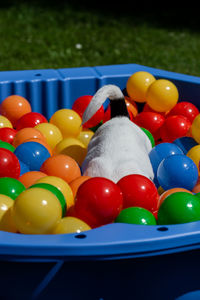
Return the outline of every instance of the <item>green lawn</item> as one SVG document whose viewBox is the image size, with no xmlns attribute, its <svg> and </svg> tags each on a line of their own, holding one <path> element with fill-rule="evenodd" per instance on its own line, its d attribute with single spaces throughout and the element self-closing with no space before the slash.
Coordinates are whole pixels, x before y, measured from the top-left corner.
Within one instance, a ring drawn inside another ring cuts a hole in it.
<svg viewBox="0 0 200 300">
<path fill-rule="evenodd" d="M 158 14 L 140 10 L 134 11 L 128 7 L 116 7 L 114 11 L 111 7 L 104 8 L 104 3 L 99 7 L 91 6 L 89 1 L 70 1 L 35 1 L 8 1 L 4 5 L 0 5 L 0 70 L 15 70 L 78 67 L 101 65 L 135 63 L 182 73 L 200 76 L 200 34 L 196 27 L 197 22 L 195 18 L 186 16 L 180 17 L 176 12 L 172 13 L 166 12 Z"/>
</svg>

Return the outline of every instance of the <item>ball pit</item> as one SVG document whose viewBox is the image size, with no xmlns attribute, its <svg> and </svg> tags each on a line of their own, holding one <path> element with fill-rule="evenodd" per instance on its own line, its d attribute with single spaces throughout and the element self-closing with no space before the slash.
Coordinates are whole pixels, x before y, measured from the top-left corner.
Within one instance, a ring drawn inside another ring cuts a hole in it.
<svg viewBox="0 0 200 300">
<path fill-rule="evenodd" d="M 170 195 L 183 191 L 191 194 L 198 182 L 200 155 L 198 140 L 199 109 L 193 104 L 187 101 L 179 102 L 179 94 L 178 89 L 172 81 L 166 79 L 156 78 L 150 72 L 139 71 L 132 74 L 128 79 L 125 86 L 127 94 L 125 99 L 131 122 L 135 123 L 144 131 L 151 142 L 152 146 L 149 156 L 154 173 L 154 181 L 138 174 L 131 174 L 124 177 L 115 184 L 104 178 L 91 178 L 82 174 L 81 167 L 87 152 L 87 148 L 98 127 L 110 119 L 110 108 L 109 103 L 106 109 L 102 105 L 95 115 L 82 127 L 82 115 L 92 99 L 92 95 L 82 95 L 75 100 L 71 109 L 65 108 L 59 109 L 50 116 L 49 120 L 42 114 L 34 111 L 26 98 L 16 95 L 11 95 L 3 100 L 0 106 L 1 116 L 5 121 L 1 129 L 13 130 L 11 136 L 6 141 L 0 140 L 0 154 L 2 153 L 1 173 L 2 187 L 2 193 L 14 199 L 24 191 L 34 187 L 48 190 L 59 199 L 62 210 L 62 218 L 67 217 L 77 218 L 88 225 L 91 229 L 120 220 L 126 220 L 130 223 L 149 224 L 138 220 L 142 218 L 139 211 L 146 213 L 146 209 L 156 220 L 160 214 L 160 210 Z M 109 200 L 104 200 L 105 195 L 105 188 L 111 195 Z M 115 193 L 120 195 L 114 197 L 109 190 L 109 183 Z M 34 225 L 30 233 L 45 233 L 38 228 L 34 232 Z M 137 208 L 135 213 L 126 213 L 128 208 Z M 16 191 L 17 185 L 21 187 L 20 193 Z M 139 107 L 140 102 L 144 104 L 143 108 Z M 113 200 L 118 201 L 115 208 Z M 16 217 L 17 223 L 20 224 L 19 217 Z M 13 113 L 20 106 L 18 113 Z M 22 229 L 24 234 L 24 226 L 19 225 Z M 101 205 L 96 202 L 96 196 Z M 61 227 L 66 226 L 67 220 Z M 133 221 L 129 219 L 132 214 Z M 6 162 L 4 157 L 7 153 Z M 2 130 L 2 137 L 5 138 Z M 9 167 L 9 163 L 14 165 Z"/>
<path fill-rule="evenodd" d="M 90 283 L 89 293 L 92 299 L 108 298 L 123 299 L 125 289 L 133 297 L 137 299 L 168 299 L 173 298 L 199 287 L 198 275 L 199 271 L 199 222 L 186 218 L 178 220 L 178 224 L 169 225 L 170 221 L 159 224 L 158 220 L 159 212 L 160 198 L 158 202 L 158 209 L 153 212 L 157 225 L 140 225 L 133 221 L 131 224 L 114 222 L 93 229 L 87 225 L 83 227 L 86 223 L 72 216 L 77 190 L 76 183 L 73 195 L 73 181 L 67 184 L 71 191 L 72 206 L 67 211 L 67 216 L 59 218 L 57 225 L 50 233 L 29 234 L 25 233 L 21 234 L 13 224 L 12 206 L 9 208 L 0 221 L 0 251 L 2 260 L 1 269 L 2 297 L 14 299 L 17 293 L 20 299 L 29 299 L 33 290 L 34 295 L 43 294 L 43 299 L 66 295 L 66 285 L 63 285 L 63 280 L 68 283 L 67 293 L 69 298 L 80 299 L 80 290 L 82 299 L 88 299 L 88 290 L 84 288 Z M 199 107 L 200 80 L 193 77 L 131 64 L 124 66 L 109 66 L 79 69 L 25 71 L 2 73 L 0 88 L 1 100 L 4 99 L 14 91 L 29 98 L 34 110 L 42 113 L 50 119 L 56 110 L 65 107 L 69 108 L 77 98 L 83 95 L 94 94 L 97 88 L 105 84 L 114 83 L 124 89 L 129 76 L 135 72 L 145 70 L 153 74 L 155 78 L 163 78 L 170 79 L 177 85 L 181 101 L 190 101 Z M 186 136 L 179 138 L 173 142 L 185 155 L 194 146 L 198 145 L 198 125 L 195 139 L 191 129 Z M 29 171 L 20 176 L 18 180 L 27 188 L 41 178 L 50 177 L 41 171 Z M 141 110 L 155 112 L 147 103 L 138 103 L 129 98 L 130 103 L 136 108 L 130 116 L 132 122 Z M 109 119 L 109 109 L 106 109 L 103 121 L 91 129 L 94 133 L 103 122 Z M 159 131 L 155 138 L 155 147 L 164 144 Z M 183 190 L 189 194 L 199 192 L 199 178 L 192 191 Z M 164 190 L 161 186 L 156 185 L 157 190 L 160 197 L 169 192 Z M 165 118 L 169 117 L 171 112 L 158 112 Z M 79 282 L 79 289 L 75 288 L 75 277 Z M 144 274 L 148 280 L 148 285 L 144 283 Z M 12 277 L 12 290 L 9 284 Z M 173 194 L 178 198 L 177 191 Z M 75 138 L 79 139 L 81 132 Z M 81 182 L 77 178 L 77 185 Z M 55 146 L 51 145 L 52 152 Z M 98 274 L 98 287 L 96 279 Z M 58 178 L 54 177 L 54 183 Z M 15 201 L 9 202 L 14 205 Z M 46 122 L 40 124 L 51 124 Z M 19 161 L 21 167 L 23 162 Z"/>
</svg>

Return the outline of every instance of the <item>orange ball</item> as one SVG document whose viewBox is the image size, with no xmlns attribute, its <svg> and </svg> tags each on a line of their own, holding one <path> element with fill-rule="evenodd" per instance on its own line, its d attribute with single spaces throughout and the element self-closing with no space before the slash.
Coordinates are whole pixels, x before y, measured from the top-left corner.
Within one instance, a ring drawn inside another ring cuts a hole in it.
<svg viewBox="0 0 200 300">
<path fill-rule="evenodd" d="M 49 176 L 54 176 L 59 177 L 66 181 L 68 183 L 81 176 L 81 171 L 79 166 L 77 162 L 71 157 L 64 154 L 55 154 L 47 159 L 43 164 L 41 167 L 40 171 L 45 173 Z"/>
<path fill-rule="evenodd" d="M 91 178 L 90 176 L 81 176 L 77 178 L 70 182 L 70 184 L 69 184 L 72 190 L 74 196 L 75 198 L 78 189 L 82 183 Z"/>
<path fill-rule="evenodd" d="M 46 141 L 44 136 L 38 129 L 34 128 L 31 128 L 27 127 L 17 131 L 17 132 L 13 140 L 13 146 L 16 147 L 18 146 L 25 141 L 29 139 L 35 138 L 38 139 L 45 141 Z"/>
<path fill-rule="evenodd" d="M 126 104 L 128 110 L 132 113 L 133 117 L 137 117 L 136 116 L 138 113 L 138 109 L 136 104 L 133 100 L 132 101 L 130 97 L 125 96 L 125 100 Z"/>
<path fill-rule="evenodd" d="M 198 180 L 192 191 L 194 194 L 195 192 L 195 194 L 200 192 L 200 178 L 198 178 Z"/>
<path fill-rule="evenodd" d="M 27 172 L 20 176 L 18 180 L 27 188 L 28 188 L 32 185 L 38 180 L 41 178 L 45 177 L 48 175 L 40 171 L 30 171 L 28 172 Z"/>
<path fill-rule="evenodd" d="M 178 192 L 187 192 L 191 194 L 193 194 L 192 192 L 186 189 L 182 188 L 174 188 L 170 189 L 164 192 L 160 195 L 159 202 L 159 208 L 160 206 L 167 197 L 172 194 Z"/>
<path fill-rule="evenodd" d="M 32 111 L 31 106 L 27 99 L 19 95 L 11 95 L 4 99 L 0 105 L 0 114 L 8 118 L 13 125 L 14 127 L 15 125 L 17 120 L 25 114 L 30 112 Z"/>
</svg>

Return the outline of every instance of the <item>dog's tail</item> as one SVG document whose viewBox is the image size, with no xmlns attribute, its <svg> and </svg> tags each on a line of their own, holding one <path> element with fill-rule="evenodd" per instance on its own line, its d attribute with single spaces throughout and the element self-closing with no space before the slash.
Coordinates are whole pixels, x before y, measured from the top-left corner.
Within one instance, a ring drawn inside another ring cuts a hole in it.
<svg viewBox="0 0 200 300">
<path fill-rule="evenodd" d="M 82 124 L 86 123 L 98 110 L 108 97 L 110 101 L 111 114 L 111 118 L 119 116 L 125 116 L 129 118 L 129 116 L 124 96 L 122 92 L 119 87 L 115 85 L 110 84 L 102 87 L 95 93 L 92 99 L 84 112 L 82 119 Z"/>
</svg>

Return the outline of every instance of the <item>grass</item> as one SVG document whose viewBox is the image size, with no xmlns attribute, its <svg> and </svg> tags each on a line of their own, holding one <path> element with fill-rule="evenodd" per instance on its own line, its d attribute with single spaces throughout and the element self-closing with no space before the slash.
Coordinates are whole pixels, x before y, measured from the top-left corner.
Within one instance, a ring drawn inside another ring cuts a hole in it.
<svg viewBox="0 0 200 300">
<path fill-rule="evenodd" d="M 135 63 L 182 73 L 200 76 L 200 34 L 198 30 L 198 21 L 193 17 L 185 19 L 185 15 L 177 16 L 176 12 L 165 11 L 161 14 L 138 10 L 134 11 L 130 9 L 119 7 L 104 7 L 102 2 L 102 6 L 97 8 L 88 1 L 52 1 L 38 0 L 20 1 L 8 1 L 0 7 L 0 70 L 15 70 L 61 68 L 117 64 Z"/>
</svg>

